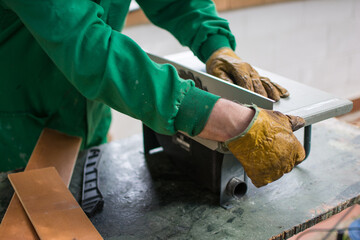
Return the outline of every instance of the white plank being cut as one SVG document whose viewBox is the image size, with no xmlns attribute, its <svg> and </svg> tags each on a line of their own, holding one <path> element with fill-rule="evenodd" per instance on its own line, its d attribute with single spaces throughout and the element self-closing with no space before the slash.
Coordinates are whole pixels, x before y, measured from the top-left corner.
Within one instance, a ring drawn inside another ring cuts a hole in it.
<svg viewBox="0 0 360 240">
<path fill-rule="evenodd" d="M 230 100 L 234 100 L 241 103 L 249 104 L 253 103 L 263 108 L 276 110 L 286 114 L 299 116 L 304 118 L 306 122 L 306 126 L 337 116 L 347 113 L 352 109 L 352 102 L 346 99 L 342 99 L 320 90 L 295 81 L 259 68 L 254 67 L 260 75 L 268 77 L 274 82 L 279 84 L 287 89 L 290 93 L 289 98 L 283 98 L 276 102 L 245 89 L 217 78 L 205 73 L 206 71 L 204 63 L 197 59 L 192 52 L 188 51 L 167 56 L 163 58 L 151 55 L 150 56 L 155 62 L 162 63 L 169 63 L 174 65 L 178 70 L 181 69 L 192 71 L 196 77 L 209 86 L 208 91 Z M 195 140 L 213 150 L 217 149 L 221 151 L 221 145 L 217 142 L 196 137 L 191 137 Z"/>
<path fill-rule="evenodd" d="M 226 81 L 222 80 L 204 72 L 204 66 L 200 61 L 201 65 L 191 62 L 198 59 L 190 58 L 188 62 L 186 59 L 186 65 L 182 62 L 173 61 L 157 56 L 149 54 L 149 57 L 154 61 L 158 63 L 169 63 L 175 67 L 178 71 L 185 73 L 185 75 L 191 79 L 196 79 L 200 80 L 201 84 L 201 88 L 207 91 L 217 95 L 240 103 L 251 104 L 255 104 L 264 108 L 268 109 L 272 109 L 274 101 L 260 95 L 249 90 L 230 83 Z"/>
<path fill-rule="evenodd" d="M 255 67 L 259 74 L 268 78 L 286 88 L 290 92 L 290 96 L 287 98 L 283 98 L 279 101 L 273 104 L 273 109 L 281 112 L 287 114 L 295 115 L 303 117 L 306 121 L 306 125 L 310 125 L 324 120 L 333 117 L 349 112 L 352 108 L 352 102 L 346 99 L 339 98 L 323 91 L 306 85 L 284 77 L 259 68 Z M 182 65 L 190 69 L 193 69 L 197 71 L 205 72 L 205 65 L 200 61 L 189 51 L 187 52 L 182 52 L 177 54 L 166 56 L 167 59 Z M 230 93 L 222 95 L 222 97 L 232 100 L 234 98 Z M 259 98 L 259 95 L 253 93 L 253 98 Z M 213 81 L 222 81 L 219 79 L 214 77 Z M 260 106 L 269 109 L 268 107 L 259 105 Z"/>
<path fill-rule="evenodd" d="M 352 109 L 352 102 L 346 99 L 339 98 L 323 91 L 306 85 L 273 73 L 257 68 L 260 75 L 269 77 L 270 79 L 286 88 L 290 92 L 290 96 L 287 98 L 283 98 L 274 104 L 274 110 L 276 110 L 284 113 L 303 117 L 306 121 L 306 125 L 310 125 L 332 117 L 338 116 L 348 112 Z"/>
</svg>

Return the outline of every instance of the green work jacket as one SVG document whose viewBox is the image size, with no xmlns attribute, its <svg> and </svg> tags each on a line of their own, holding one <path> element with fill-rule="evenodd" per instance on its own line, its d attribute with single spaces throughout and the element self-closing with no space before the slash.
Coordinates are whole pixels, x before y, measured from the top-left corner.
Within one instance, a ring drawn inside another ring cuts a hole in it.
<svg viewBox="0 0 360 240">
<path fill-rule="evenodd" d="M 131 39 L 120 32 L 129 8 L 130 0 L 0 0 L 0 171 L 24 167 L 28 160 L 41 131 L 45 127 L 56 129 L 65 133 L 82 137 L 83 141 L 82 148 L 104 143 L 111 119 L 110 107 L 137 119 L 161 134 L 173 134 L 179 130 L 195 135 L 199 134 L 203 128 L 215 103 L 219 97 L 196 88 L 193 81 L 180 79 L 175 68 L 169 65 L 160 65 L 151 61 L 143 50 Z M 227 21 L 218 17 L 213 2 L 209 0 L 137 0 L 139 4 L 149 19 L 155 24 L 171 32 L 181 44 L 189 47 L 200 60 L 205 61 L 216 50 L 221 47 L 235 47 L 234 38 L 229 29 Z"/>
</svg>

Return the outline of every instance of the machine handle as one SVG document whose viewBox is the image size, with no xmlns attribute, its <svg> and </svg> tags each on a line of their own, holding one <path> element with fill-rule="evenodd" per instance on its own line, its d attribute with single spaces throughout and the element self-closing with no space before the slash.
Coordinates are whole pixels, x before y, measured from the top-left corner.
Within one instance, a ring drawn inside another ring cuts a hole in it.
<svg viewBox="0 0 360 240">
<path fill-rule="evenodd" d="M 94 215 L 98 211 L 102 210 L 104 203 L 103 197 L 99 189 L 99 184 L 98 165 L 101 158 L 101 152 L 99 148 L 90 148 L 87 153 L 87 155 L 84 167 L 83 178 L 82 195 L 81 206 L 84 212 L 90 217 Z"/>
</svg>

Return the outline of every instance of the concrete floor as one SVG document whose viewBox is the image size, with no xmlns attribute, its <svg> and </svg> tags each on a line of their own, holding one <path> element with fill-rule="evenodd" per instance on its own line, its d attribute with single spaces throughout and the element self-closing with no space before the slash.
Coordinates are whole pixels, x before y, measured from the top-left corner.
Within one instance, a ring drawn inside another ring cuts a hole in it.
<svg viewBox="0 0 360 240">
<path fill-rule="evenodd" d="M 360 92 L 360 0 L 305 0 L 266 5 L 220 13 L 221 16 L 229 20 L 231 29 L 236 37 L 238 45 L 236 51 L 244 60 L 256 66 L 323 90 L 343 98 L 359 98 Z M 123 33 L 131 37 L 145 50 L 160 55 L 166 55 L 188 50 L 183 47 L 167 32 L 152 25 L 148 24 L 124 29 Z M 122 114 L 114 112 L 113 117 L 113 123 L 110 130 L 113 139 L 120 139 L 141 132 L 141 122 L 130 118 Z"/>
</svg>

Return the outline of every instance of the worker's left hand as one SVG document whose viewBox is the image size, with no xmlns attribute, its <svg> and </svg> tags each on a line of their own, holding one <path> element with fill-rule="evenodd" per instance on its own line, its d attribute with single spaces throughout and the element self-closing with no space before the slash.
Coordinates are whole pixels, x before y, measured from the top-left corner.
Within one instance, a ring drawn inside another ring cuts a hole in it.
<svg viewBox="0 0 360 240">
<path fill-rule="evenodd" d="M 268 78 L 260 76 L 256 70 L 249 64 L 243 61 L 235 54 L 233 50 L 226 48 L 221 48 L 213 53 L 207 61 L 206 64 L 206 69 L 208 73 L 227 81 L 235 84 L 260 94 L 276 101 L 280 101 L 280 97 L 284 98 L 290 96 L 287 90 L 281 86 L 269 80 Z"/>
<path fill-rule="evenodd" d="M 290 172 L 293 168 L 304 160 L 306 154 L 304 149 L 296 137 L 293 132 L 304 126 L 306 121 L 303 118 L 296 116 L 285 115 L 277 111 L 266 110 L 253 106 L 252 107 L 256 112 L 250 124 L 244 132 L 235 137 L 225 141 L 226 146 L 241 163 L 246 173 L 256 187 L 261 187 L 278 179 L 286 173 Z"/>
</svg>

